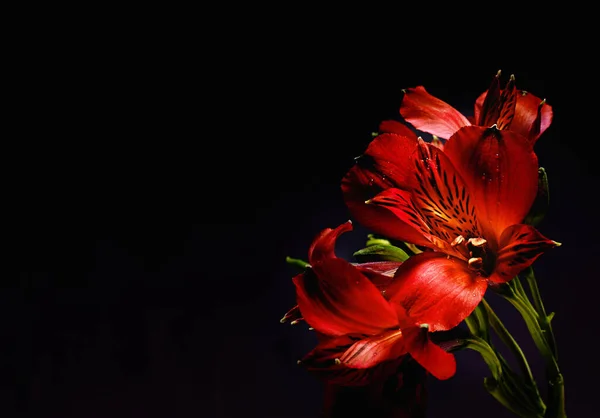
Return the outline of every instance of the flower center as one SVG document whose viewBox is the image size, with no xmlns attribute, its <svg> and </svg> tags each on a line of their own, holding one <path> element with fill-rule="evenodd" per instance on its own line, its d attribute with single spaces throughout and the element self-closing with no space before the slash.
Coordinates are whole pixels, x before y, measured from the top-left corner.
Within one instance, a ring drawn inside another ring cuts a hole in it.
<svg viewBox="0 0 600 418">
<path fill-rule="evenodd" d="M 465 259 L 468 263 L 469 269 L 477 272 L 481 275 L 486 277 L 490 275 L 493 269 L 494 263 L 494 256 L 488 247 L 487 242 L 483 237 L 477 237 L 465 238 L 461 235 L 458 235 L 451 244 Z"/>
</svg>

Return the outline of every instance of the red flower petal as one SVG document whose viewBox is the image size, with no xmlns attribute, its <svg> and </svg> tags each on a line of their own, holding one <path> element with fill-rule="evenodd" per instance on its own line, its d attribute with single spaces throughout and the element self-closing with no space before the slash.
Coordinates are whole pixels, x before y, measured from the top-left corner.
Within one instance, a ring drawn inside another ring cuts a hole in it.
<svg viewBox="0 0 600 418">
<path fill-rule="evenodd" d="M 379 133 L 391 133 L 411 138 L 415 136 L 414 132 L 408 127 L 404 124 L 398 121 L 392 120 L 387 120 L 380 123 L 379 128 Z"/>
<path fill-rule="evenodd" d="M 428 226 L 430 236 L 437 237 L 437 241 L 430 238 L 431 242 L 436 242 L 437 246 L 449 254 L 455 254 L 454 250 L 449 244 L 460 235 L 464 237 L 477 237 L 481 235 L 478 228 L 477 214 L 471 197 L 461 177 L 443 151 L 421 140 L 415 157 L 417 186 L 413 189 L 412 198 L 413 204 L 424 220 L 423 224 Z"/>
<path fill-rule="evenodd" d="M 504 90 L 499 88 L 499 80 L 500 72 L 494 78 L 490 87 L 484 95 L 478 112 L 477 106 L 480 104 L 477 101 L 475 111 L 479 126 L 489 127 L 495 124 L 500 130 L 509 129 L 515 115 L 517 98 L 517 91 L 515 87 L 515 80 L 512 75 Z"/>
<path fill-rule="evenodd" d="M 373 276 L 375 280 L 383 279 L 387 278 L 394 277 L 394 273 L 401 264 L 401 262 L 391 261 L 378 261 L 376 262 L 371 262 L 352 264 L 356 267 L 365 275 L 370 278 Z"/>
<path fill-rule="evenodd" d="M 348 335 L 338 337 L 325 339 L 321 337 L 321 342 L 301 360 L 300 364 L 318 377 L 330 384 L 349 386 L 363 386 L 374 382 L 378 382 L 396 372 L 398 367 L 406 358 L 406 356 L 397 357 L 389 361 L 384 361 L 371 368 L 363 369 L 351 368 L 340 361 L 336 362 L 335 360 L 343 356 L 344 352 L 351 348 L 358 338 L 363 336 Z"/>
<path fill-rule="evenodd" d="M 386 329 L 397 327 L 398 323 L 395 311 L 383 297 L 378 289 L 362 274 L 353 266 L 344 260 L 337 258 L 323 260 L 313 265 L 311 269 L 293 279 L 296 288 L 297 302 L 303 317 L 307 323 L 318 331 L 327 335 L 336 336 L 352 333 L 375 335 Z"/>
<path fill-rule="evenodd" d="M 545 237 L 534 227 L 529 225 L 517 224 L 509 227 L 504 231 L 500 239 L 500 249 L 497 255 L 496 266 L 493 273 L 489 278 L 490 281 L 501 283 L 509 281 L 524 269 L 532 264 L 543 252 L 560 244 Z"/>
<path fill-rule="evenodd" d="M 391 375 L 376 381 L 372 381 L 367 387 L 351 387 L 329 384 L 325 385 L 324 401 L 322 417 L 345 417 L 360 416 L 371 417 L 375 416 L 401 418 L 422 418 L 426 416 L 427 394 L 426 387 L 427 373 L 419 364 L 408 356 L 404 356 L 397 368 Z"/>
<path fill-rule="evenodd" d="M 550 125 L 552 121 L 553 115 L 552 107 L 544 102 L 533 94 L 522 91 L 518 98 L 515 117 L 511 125 L 510 129 L 514 131 L 522 134 L 526 137 L 534 144 L 539 137 Z"/>
<path fill-rule="evenodd" d="M 456 371 L 456 361 L 454 355 L 445 351 L 435 344 L 431 342 L 425 329 L 413 328 L 405 330 L 406 345 L 411 356 L 428 371 L 435 377 L 441 380 L 446 380 L 453 376 Z"/>
<path fill-rule="evenodd" d="M 412 198 L 412 194 L 408 191 L 403 190 L 396 188 L 390 188 L 383 191 L 372 199 L 368 201 L 367 206 L 375 206 L 386 210 L 393 214 L 397 219 L 410 226 L 416 231 L 419 231 L 420 240 L 419 245 L 432 246 L 430 241 L 431 231 L 422 215 L 417 209 L 413 203 Z M 407 236 L 401 236 L 395 239 L 415 243 L 409 240 Z M 385 229 L 381 229 L 380 233 L 389 236 Z M 427 240 L 422 239 L 427 237 Z"/>
<path fill-rule="evenodd" d="M 553 111 L 551 106 L 546 103 L 542 104 L 542 100 L 536 96 L 526 91 L 517 90 L 517 99 L 514 117 L 509 127 L 509 130 L 521 134 L 531 142 L 535 143 L 541 134 L 550 126 L 553 116 Z M 479 122 L 479 116 L 482 111 L 483 104 L 488 92 L 486 91 L 479 96 L 475 104 L 475 120 Z M 483 123 L 476 124 L 487 127 L 494 123 L 487 125 Z M 535 125 L 539 123 L 539 127 Z"/>
<path fill-rule="evenodd" d="M 392 261 L 382 261 L 378 262 L 373 262 L 354 264 L 353 265 L 371 281 L 380 291 L 385 292 L 390 283 L 394 282 L 394 274 L 401 263 Z"/>
<path fill-rule="evenodd" d="M 471 125 L 468 119 L 457 110 L 445 102 L 429 94 L 422 85 L 417 87 L 406 90 L 400 108 L 400 113 L 405 120 L 413 125 L 416 129 L 427 132 L 442 138 L 448 138 L 462 127 Z"/>
<path fill-rule="evenodd" d="M 377 178 L 377 174 L 356 165 L 347 173 L 342 182 L 342 188 L 345 202 L 353 217 L 366 228 L 374 232 L 382 234 L 389 238 L 413 243 L 417 245 L 429 245 L 427 239 L 423 237 L 421 232 L 396 215 L 393 211 L 388 210 L 388 208 L 379 206 L 375 204 L 366 204 L 365 202 L 375 196 L 383 190 L 392 186 L 388 184 L 383 187 L 370 181 Z"/>
<path fill-rule="evenodd" d="M 418 325 L 427 324 L 430 331 L 449 330 L 457 325 L 472 312 L 481 300 L 487 288 L 487 281 L 470 270 L 466 262 L 437 252 L 424 252 L 411 257 L 400 266 L 396 273 L 397 280 L 390 286 L 389 291 L 395 295 L 389 299 L 391 304 L 397 303 L 403 306 L 413 322 Z"/>
<path fill-rule="evenodd" d="M 511 131 L 500 131 L 496 129 L 472 126 L 463 128 L 447 141 L 444 151 L 465 182 L 469 192 L 476 203 L 480 226 L 483 227 L 484 237 L 495 245 L 506 227 L 522 222 L 529 210 L 537 193 L 538 179 L 538 166 L 537 157 L 533 151 L 532 146 L 524 137 Z"/>
<path fill-rule="evenodd" d="M 485 92 L 476 100 L 474 112 L 475 125 L 488 127 L 496 123 L 498 116 L 498 112 L 499 110 L 497 104 L 500 98 L 501 92 L 499 79 L 500 75 L 500 71 L 494 77 L 488 90 Z"/>
<path fill-rule="evenodd" d="M 384 361 L 394 360 L 406 353 L 401 330 L 397 329 L 395 330 L 385 331 L 378 335 L 362 339 L 354 343 L 339 359 L 342 363 L 348 367 L 361 369 L 370 368 Z"/>
<path fill-rule="evenodd" d="M 344 233 L 352 230 L 352 223 L 348 221 L 334 229 L 327 228 L 320 232 L 318 236 L 314 239 L 308 252 L 309 264 L 315 264 L 322 260 L 335 258 L 335 244 L 339 236 Z"/>
</svg>

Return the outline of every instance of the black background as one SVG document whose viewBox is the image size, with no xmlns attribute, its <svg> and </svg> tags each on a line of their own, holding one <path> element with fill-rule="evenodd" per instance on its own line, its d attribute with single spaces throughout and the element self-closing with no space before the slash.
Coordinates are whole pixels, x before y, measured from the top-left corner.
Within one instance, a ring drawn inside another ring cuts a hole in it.
<svg viewBox="0 0 600 418">
<path fill-rule="evenodd" d="M 276 24 L 267 18 L 242 27 L 227 19 L 207 30 L 194 29 L 210 22 L 210 15 L 192 25 L 149 21 L 141 29 L 126 20 L 122 36 L 115 36 L 109 24 L 78 41 L 79 31 L 68 31 L 57 39 L 36 38 L 35 65 L 27 69 L 27 91 L 17 109 L 23 118 L 15 149 L 5 154 L 11 173 L 5 180 L 15 189 L 15 217 L 4 220 L 19 231 L 11 244 L 18 267 L 5 276 L 0 294 L 0 406 L 6 416 L 81 418 L 109 417 L 316 417 L 321 401 L 321 384 L 297 366 L 295 361 L 314 346 L 314 337 L 302 326 L 281 325 L 278 320 L 295 302 L 291 278 L 296 271 L 284 263 L 285 255 L 304 258 L 315 233 L 350 219 L 339 190 L 340 179 L 366 147 L 381 120 L 398 117 L 401 89 L 419 85 L 466 113 L 499 69 L 516 77 L 518 87 L 548 100 L 556 114 L 552 125 L 535 146 L 541 163 L 550 176 L 551 209 L 539 230 L 564 245 L 540 257 L 536 268 L 547 309 L 557 312 L 554 324 L 566 386 L 567 411 L 571 417 L 586 417 L 595 397 L 597 360 L 594 328 L 597 312 L 597 167 L 597 82 L 592 55 L 582 51 L 587 33 L 564 30 L 561 24 L 504 17 L 475 23 L 464 36 L 451 36 L 457 25 L 407 25 L 407 15 L 390 24 L 364 17 L 344 25 L 340 16 L 287 24 L 292 12 Z M 489 373 L 476 353 L 459 351 L 457 376 L 446 382 L 430 381 L 430 417 L 510 417 L 482 388 L 482 379 Z M 522 345 L 538 377 L 544 367 L 517 313 L 492 296 L 492 302 Z M 358 226 L 340 239 L 339 255 L 347 258 L 364 243 L 367 231 Z M 509 20 L 516 25 L 504 28 L 501 21 Z"/>
</svg>

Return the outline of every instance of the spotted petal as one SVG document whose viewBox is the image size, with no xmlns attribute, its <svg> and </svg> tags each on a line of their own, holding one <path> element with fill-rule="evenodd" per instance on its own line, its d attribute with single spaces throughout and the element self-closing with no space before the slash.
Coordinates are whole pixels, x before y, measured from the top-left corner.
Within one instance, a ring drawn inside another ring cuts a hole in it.
<svg viewBox="0 0 600 418">
<path fill-rule="evenodd" d="M 497 255 L 496 266 L 493 274 L 489 277 L 490 281 L 501 283 L 509 281 L 525 268 L 530 266 L 542 253 L 551 248 L 558 246 L 558 243 L 549 239 L 544 236 L 536 229 L 529 225 L 519 224 L 510 226 L 505 230 L 500 239 L 500 249 Z"/>
<path fill-rule="evenodd" d="M 365 203 L 386 189 L 393 188 L 408 189 L 414 181 L 413 166 L 411 162 L 417 146 L 417 137 L 411 132 L 411 136 L 386 133 L 378 136 L 372 141 L 364 155 L 359 158 L 355 166 L 351 168 L 342 181 L 342 188 L 344 200 L 352 215 L 358 222 L 371 231 L 382 234 L 389 238 L 410 242 L 419 245 L 427 245 L 428 241 L 419 231 L 386 209 L 376 205 L 370 205 Z"/>
<path fill-rule="evenodd" d="M 537 193 L 538 177 L 538 161 L 530 143 L 522 136 L 511 131 L 471 126 L 461 129 L 446 142 L 444 151 L 464 180 L 471 195 L 475 202 L 479 219 L 479 223 L 483 230 L 485 239 L 496 245 L 502 233 L 508 226 L 521 223 L 529 211 Z"/>
</svg>

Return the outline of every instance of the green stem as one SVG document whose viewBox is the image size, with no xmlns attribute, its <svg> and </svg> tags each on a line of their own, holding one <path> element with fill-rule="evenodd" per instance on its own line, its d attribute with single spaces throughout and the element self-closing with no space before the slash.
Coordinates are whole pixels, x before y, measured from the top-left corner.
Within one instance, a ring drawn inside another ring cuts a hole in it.
<svg viewBox="0 0 600 418">
<path fill-rule="evenodd" d="M 495 381 L 500 381 L 502 377 L 502 365 L 495 352 L 486 341 L 478 337 L 473 337 L 465 340 L 465 348 L 471 349 L 480 353 L 483 359 L 490 369 L 490 370 Z"/>
<path fill-rule="evenodd" d="M 517 283 L 502 286 L 498 289 L 501 296 L 508 300 L 521 314 L 533 339 L 535 344 L 542 355 L 546 363 L 546 373 L 548 382 L 550 387 L 548 399 L 548 408 L 544 417 L 551 418 L 566 418 L 564 403 L 564 380 L 560 372 L 553 348 L 547 335 L 552 331 L 547 328 L 546 324 L 550 324 L 546 317 L 542 317 L 540 312 L 536 310 L 527 297 L 522 297 L 519 293 Z"/>
<path fill-rule="evenodd" d="M 522 408 L 520 404 L 515 402 L 511 399 L 506 397 L 505 387 L 493 378 L 488 377 L 484 379 L 484 385 L 487 391 L 499 402 L 506 408 L 512 412 L 516 415 L 523 418 L 543 418 L 543 415 L 538 414 L 527 409 Z"/>
<path fill-rule="evenodd" d="M 523 394 L 506 380 L 507 375 L 503 371 L 503 359 L 499 358 L 494 349 L 484 339 L 477 337 L 465 339 L 463 348 L 468 348 L 480 353 L 483 359 L 490 369 L 492 376 L 485 379 L 484 384 L 487 391 L 498 401 L 508 409 L 517 415 L 524 418 L 542 418 L 543 408 L 540 408 L 523 399 Z"/>
<path fill-rule="evenodd" d="M 541 296 L 533 270 L 530 266 L 525 272 L 525 278 L 527 281 L 532 297 L 533 305 L 539 316 L 540 320 L 540 325 L 546 333 L 546 338 L 551 347 L 554 357 L 558 360 L 556 340 L 555 339 L 551 324 L 551 319 L 553 315 L 549 317 L 546 313 Z"/>
<path fill-rule="evenodd" d="M 505 344 L 511 351 L 514 355 L 524 376 L 527 380 L 528 385 L 533 388 L 537 397 L 541 399 L 541 397 L 534 378 L 526 358 L 520 347 L 490 306 L 484 298 L 482 304 L 488 316 L 490 324 L 494 330 Z"/>
<path fill-rule="evenodd" d="M 473 315 L 475 314 L 472 314 L 467 317 L 464 320 L 471 333 L 472 334 L 479 337 L 480 335 L 479 322 L 478 324 L 477 318 Z"/>
</svg>

